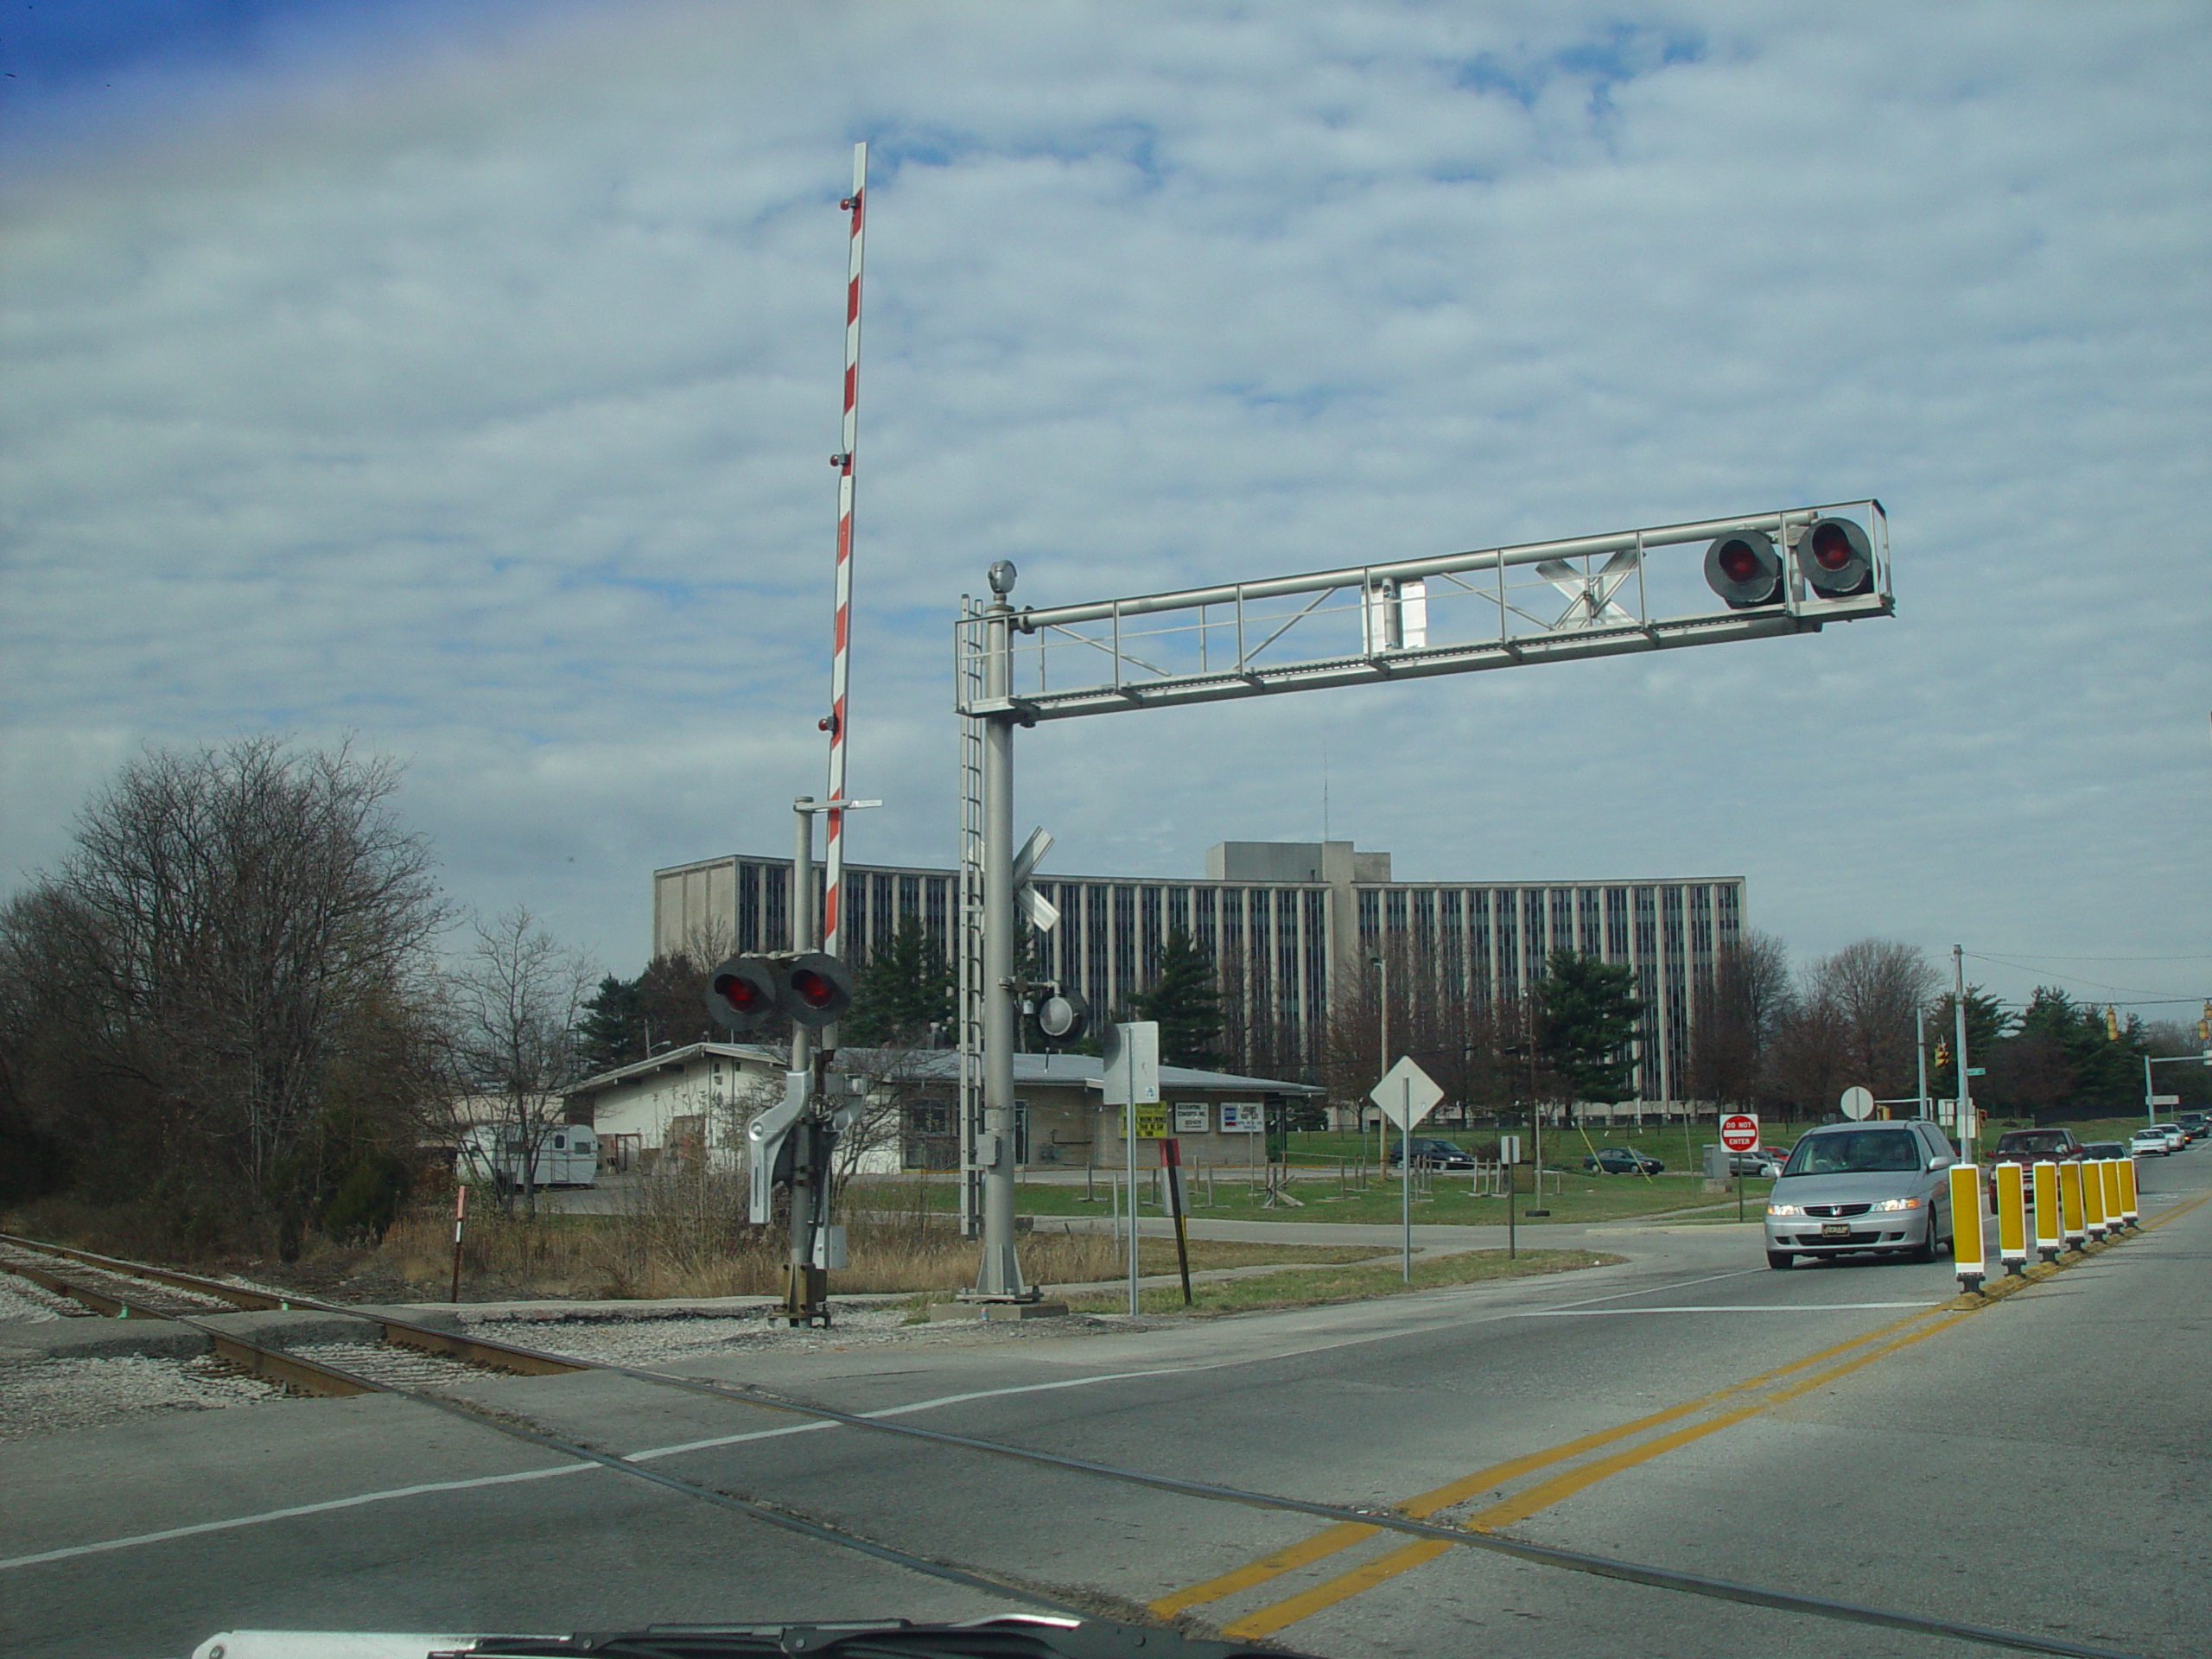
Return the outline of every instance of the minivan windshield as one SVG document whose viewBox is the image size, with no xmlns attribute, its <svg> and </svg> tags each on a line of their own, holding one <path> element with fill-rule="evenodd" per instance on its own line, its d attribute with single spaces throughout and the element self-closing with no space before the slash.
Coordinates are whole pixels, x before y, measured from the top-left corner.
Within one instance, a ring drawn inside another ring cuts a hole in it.
<svg viewBox="0 0 2212 1659">
<path fill-rule="evenodd" d="M 1923 1161 L 1921 1143 L 1910 1129 L 1885 1128 L 1841 1132 L 1808 1136 L 1797 1146 L 1783 1172 L 1783 1177 L 1842 1173 L 1917 1171 Z"/>
</svg>

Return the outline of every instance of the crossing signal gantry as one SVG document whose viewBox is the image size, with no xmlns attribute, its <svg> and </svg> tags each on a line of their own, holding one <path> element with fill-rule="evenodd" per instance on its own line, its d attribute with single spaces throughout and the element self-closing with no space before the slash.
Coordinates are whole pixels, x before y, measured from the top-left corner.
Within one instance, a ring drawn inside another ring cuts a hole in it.
<svg viewBox="0 0 2212 1659">
<path fill-rule="evenodd" d="M 1013 732 L 1018 727 L 1090 715 L 1817 632 L 1827 624 L 1893 614 L 1885 512 L 1872 499 L 1522 544 L 1044 608 L 1012 606 L 1017 572 L 1004 560 L 990 568 L 988 601 L 963 595 L 955 635 L 956 706 L 962 721 L 960 1030 L 963 1212 L 973 1211 L 983 1238 L 976 1297 L 1029 1300 L 1014 1255 L 1013 1047 L 1017 1022 L 1013 937 L 1020 871 L 1013 838 Z M 1702 545 L 1704 585 L 1723 602 L 1717 611 L 1675 550 Z"/>
</svg>

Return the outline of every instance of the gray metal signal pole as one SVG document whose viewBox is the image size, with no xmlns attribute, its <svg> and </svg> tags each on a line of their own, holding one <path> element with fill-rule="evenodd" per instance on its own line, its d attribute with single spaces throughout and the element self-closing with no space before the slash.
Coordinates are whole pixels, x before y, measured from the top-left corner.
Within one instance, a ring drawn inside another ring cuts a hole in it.
<svg viewBox="0 0 2212 1659">
<path fill-rule="evenodd" d="M 1028 1300 L 1035 1296 L 1023 1283 L 1016 1250 L 1014 1166 L 1016 1115 L 1013 1065 L 1016 1013 L 1014 968 L 1013 714 L 997 714 L 982 721 L 983 866 L 982 958 L 983 1123 L 976 1160 L 982 1166 L 982 1250 L 976 1291 L 982 1298 Z M 985 696 L 1000 701 L 1008 696 L 1012 607 L 1007 601 L 1017 574 L 1008 563 L 990 570 L 994 601 L 982 614 L 986 639 Z"/>
<path fill-rule="evenodd" d="M 1007 601 L 1017 573 L 1006 561 L 991 567 L 989 605 L 964 601 L 955 635 L 957 707 L 963 721 L 962 1130 L 965 1179 L 975 1176 L 982 1245 L 976 1299 L 1033 1300 L 1015 1259 L 1014 1200 L 1013 733 L 1015 727 L 1094 715 L 1817 632 L 1827 624 L 1892 614 L 1885 513 L 1870 499 L 1751 514 L 1015 613 Z M 1704 582 L 1727 607 L 1666 614 L 1656 609 L 1646 569 L 1655 551 L 1706 542 Z M 1327 636 L 1325 649 L 1292 661 L 1274 648 L 1294 630 Z M 1480 622 L 1448 638 L 1446 614 Z M 1054 678 L 1052 669 L 1071 658 L 1081 667 Z"/>
</svg>

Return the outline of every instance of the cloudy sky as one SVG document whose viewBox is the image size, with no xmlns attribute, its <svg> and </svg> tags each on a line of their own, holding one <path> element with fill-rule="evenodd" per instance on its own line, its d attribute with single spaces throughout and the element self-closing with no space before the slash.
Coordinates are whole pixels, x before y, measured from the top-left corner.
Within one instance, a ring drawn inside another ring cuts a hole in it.
<svg viewBox="0 0 2212 1659">
<path fill-rule="evenodd" d="M 105 0 L 10 10 L 0 79 L 0 880 L 54 861 L 84 796 L 139 750 L 272 729 L 404 757 L 406 812 L 435 838 L 453 894 L 486 910 L 524 900 L 616 970 L 641 963 L 652 868 L 736 849 L 785 852 L 791 796 L 821 789 L 849 146 L 874 147 L 861 407 L 852 786 L 891 804 L 854 824 L 855 859 L 949 862 L 955 818 L 949 618 L 1001 556 L 1035 605 L 1875 494 L 1890 511 L 1899 614 L 1791 639 L 1051 726 L 1021 738 L 1018 815 L 1056 831 L 1055 869 L 1192 875 L 1217 839 L 1314 839 L 1328 832 L 1394 853 L 1401 876 L 1490 880 L 1744 873 L 1753 919 L 1808 956 L 1871 933 L 2009 958 L 1975 976 L 2014 997 L 2041 979 L 2140 1004 L 2212 991 L 2212 577 L 2205 554 L 2212 17 L 2198 4 L 761 4 Z"/>
</svg>

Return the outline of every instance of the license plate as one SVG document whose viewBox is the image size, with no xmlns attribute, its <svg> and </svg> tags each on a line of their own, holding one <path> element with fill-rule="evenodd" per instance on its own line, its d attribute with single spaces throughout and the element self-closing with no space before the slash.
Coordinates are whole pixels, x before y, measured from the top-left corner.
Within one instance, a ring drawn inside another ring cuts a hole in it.
<svg viewBox="0 0 2212 1659">
<path fill-rule="evenodd" d="M 1821 1236 L 1840 1238 L 1847 1237 L 1852 1230 L 1848 1222 L 1828 1222 L 1822 1224 Z"/>
</svg>

